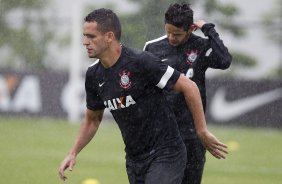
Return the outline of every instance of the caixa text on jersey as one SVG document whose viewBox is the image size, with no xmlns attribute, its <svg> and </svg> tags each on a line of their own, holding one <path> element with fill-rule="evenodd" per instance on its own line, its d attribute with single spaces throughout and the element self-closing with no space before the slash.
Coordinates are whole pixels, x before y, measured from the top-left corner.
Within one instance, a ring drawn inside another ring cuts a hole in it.
<svg viewBox="0 0 282 184">
<path fill-rule="evenodd" d="M 115 98 L 113 99 L 104 101 L 104 105 L 111 111 L 111 110 L 115 110 L 123 108 L 126 108 L 130 106 L 131 105 L 137 104 L 136 103 L 132 97 L 131 95 L 127 95 L 129 96 Z"/>
</svg>

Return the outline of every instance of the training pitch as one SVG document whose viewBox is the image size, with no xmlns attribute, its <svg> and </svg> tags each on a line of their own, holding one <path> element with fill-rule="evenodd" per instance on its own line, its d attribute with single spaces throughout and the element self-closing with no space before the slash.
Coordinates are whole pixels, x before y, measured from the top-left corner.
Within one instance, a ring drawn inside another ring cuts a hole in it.
<svg viewBox="0 0 282 184">
<path fill-rule="evenodd" d="M 0 158 L 1 162 L 0 167 L 0 183 L 7 184 L 55 184 L 63 183 L 58 176 L 58 168 L 60 163 L 67 153 L 73 142 L 80 124 L 70 124 L 63 120 L 43 119 L 11 118 L 2 118 L 0 120 Z M 230 152 L 225 160 L 217 160 L 207 153 L 207 160 L 202 184 L 279 184 L 282 180 L 282 168 L 281 164 L 282 158 L 282 130 L 256 128 L 252 128 L 217 126 L 208 125 L 211 131 L 221 140 L 229 145 Z M 66 174 L 69 178 L 66 183 L 71 184 L 82 184 L 86 181 L 99 181 L 99 184 L 128 184 L 127 177 L 125 172 L 124 147 L 120 133 L 115 123 L 110 120 L 104 120 L 101 125 L 94 139 L 79 155 L 77 159 L 77 163 L 72 172 L 66 170 Z"/>
</svg>

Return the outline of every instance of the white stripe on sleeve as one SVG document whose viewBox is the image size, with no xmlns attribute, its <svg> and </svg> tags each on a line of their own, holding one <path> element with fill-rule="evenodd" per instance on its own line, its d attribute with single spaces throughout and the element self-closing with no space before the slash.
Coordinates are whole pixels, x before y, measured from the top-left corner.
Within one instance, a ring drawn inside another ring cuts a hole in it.
<svg viewBox="0 0 282 184">
<path fill-rule="evenodd" d="M 159 82 L 156 86 L 162 89 L 165 87 L 168 81 L 172 75 L 174 71 L 174 69 L 172 67 L 168 66 L 166 71 Z"/>
<path fill-rule="evenodd" d="M 146 47 L 148 44 L 156 42 L 161 40 L 167 38 L 167 35 L 163 35 L 165 36 L 162 36 L 156 39 L 149 41 L 146 42 L 143 48 L 143 51 L 145 51 Z"/>
</svg>

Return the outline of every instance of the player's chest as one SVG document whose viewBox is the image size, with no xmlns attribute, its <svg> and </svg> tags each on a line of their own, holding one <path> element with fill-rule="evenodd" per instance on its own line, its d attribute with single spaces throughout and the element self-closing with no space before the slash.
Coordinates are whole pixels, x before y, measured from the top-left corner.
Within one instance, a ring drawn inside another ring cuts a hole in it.
<svg viewBox="0 0 282 184">
<path fill-rule="evenodd" d="M 168 53 L 160 55 L 161 60 L 175 69 L 182 73 L 183 73 L 190 78 L 194 77 L 196 74 L 201 72 L 201 68 L 203 67 L 204 63 L 204 53 L 203 49 L 195 47 L 187 47 L 189 48 L 181 49 L 173 49 Z"/>
<path fill-rule="evenodd" d="M 135 98 L 139 97 L 142 93 L 142 92 L 147 85 L 147 83 L 142 76 L 136 65 L 127 65 L 120 67 L 116 68 L 113 70 L 108 70 L 102 73 L 97 77 L 96 86 L 98 93 L 98 94 L 103 100 L 116 99 L 126 100 L 127 97 Z"/>
</svg>

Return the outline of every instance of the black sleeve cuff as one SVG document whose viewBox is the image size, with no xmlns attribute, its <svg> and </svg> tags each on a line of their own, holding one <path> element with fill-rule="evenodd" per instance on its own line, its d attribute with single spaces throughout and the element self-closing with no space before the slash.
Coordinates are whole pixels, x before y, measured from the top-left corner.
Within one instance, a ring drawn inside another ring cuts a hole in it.
<svg viewBox="0 0 282 184">
<path fill-rule="evenodd" d="M 172 90 L 175 84 L 179 78 L 181 74 L 180 72 L 174 69 L 173 75 L 172 76 L 165 87 L 165 89 L 169 91 Z"/>
<path fill-rule="evenodd" d="M 211 23 L 207 23 L 203 25 L 202 28 L 203 29 L 201 29 L 205 36 L 208 36 L 212 34 L 210 33 L 214 32 L 214 29 L 215 25 Z"/>
</svg>

